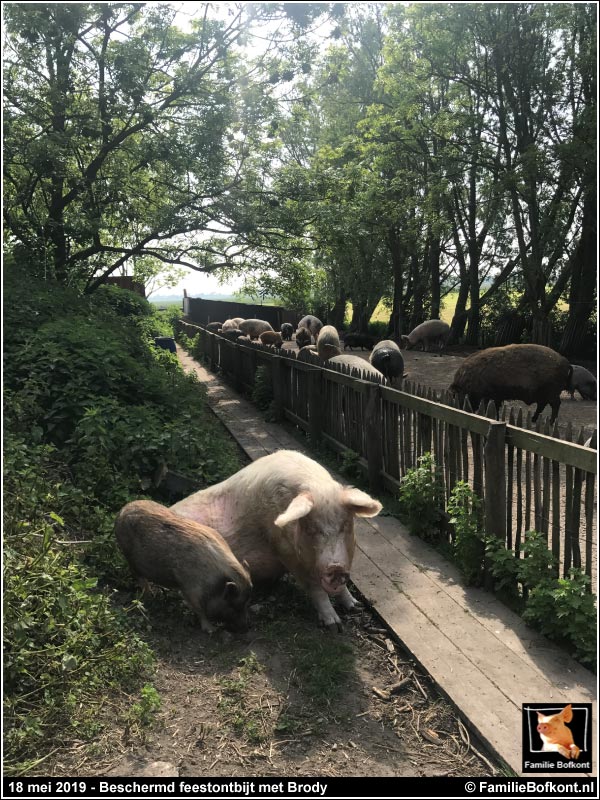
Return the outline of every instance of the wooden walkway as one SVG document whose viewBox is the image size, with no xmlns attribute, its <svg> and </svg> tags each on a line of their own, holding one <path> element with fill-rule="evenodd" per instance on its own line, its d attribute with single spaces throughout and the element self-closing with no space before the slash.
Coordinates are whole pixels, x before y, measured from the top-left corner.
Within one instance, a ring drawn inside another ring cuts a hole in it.
<svg viewBox="0 0 600 800">
<path fill-rule="evenodd" d="M 480 589 L 464 586 L 458 570 L 435 551 L 409 532 L 397 519 L 382 516 L 371 519 L 356 519 L 357 546 L 352 570 L 352 581 L 420 664 L 461 712 L 472 729 L 515 773 L 521 774 L 521 705 L 534 702 L 572 703 L 596 701 L 596 677 L 543 637 L 525 625 L 521 619 L 488 593 Z M 210 406 L 252 460 L 283 448 L 310 453 L 279 425 L 266 423 L 254 407 L 178 347 L 179 359 L 186 370 L 195 372 L 207 389 Z"/>
</svg>

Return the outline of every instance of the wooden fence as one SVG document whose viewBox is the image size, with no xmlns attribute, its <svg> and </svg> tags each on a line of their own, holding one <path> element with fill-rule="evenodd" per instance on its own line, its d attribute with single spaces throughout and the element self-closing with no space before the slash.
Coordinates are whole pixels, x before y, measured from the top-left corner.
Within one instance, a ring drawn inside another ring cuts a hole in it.
<svg viewBox="0 0 600 800">
<path fill-rule="evenodd" d="M 595 492 L 597 466 L 596 432 L 589 447 L 583 446 L 583 433 L 576 442 L 557 438 L 558 427 L 533 430 L 521 411 L 497 421 L 489 408 L 487 416 L 451 405 L 451 399 L 442 404 L 432 391 L 401 391 L 350 374 L 348 368 L 336 369 L 298 360 L 295 351 L 277 350 L 257 344 L 234 342 L 181 320 L 181 330 L 191 337 L 198 335 L 198 347 L 213 370 L 220 369 L 241 390 L 253 389 L 258 365 L 265 365 L 271 376 L 274 417 L 289 420 L 307 432 L 315 441 L 324 440 L 338 452 L 355 452 L 374 492 L 383 487 L 397 494 L 402 476 L 428 451 L 438 466 L 438 478 L 446 499 L 459 479 L 467 482 L 483 502 L 486 532 L 501 539 L 516 555 L 520 552 L 525 532 L 534 528 L 545 535 L 565 577 L 572 566 L 582 568 L 595 582 L 596 568 L 596 537 Z"/>
<path fill-rule="evenodd" d="M 282 307 L 252 304 L 230 301 L 220 301 L 201 298 L 185 297 L 183 302 L 184 308 L 184 315 L 192 322 L 198 325 L 205 325 L 214 321 L 224 322 L 228 319 L 239 317 L 246 319 L 257 318 L 269 322 L 275 330 L 279 330 L 283 322 L 290 322 L 295 328 L 302 315 L 296 312 L 290 311 Z"/>
</svg>

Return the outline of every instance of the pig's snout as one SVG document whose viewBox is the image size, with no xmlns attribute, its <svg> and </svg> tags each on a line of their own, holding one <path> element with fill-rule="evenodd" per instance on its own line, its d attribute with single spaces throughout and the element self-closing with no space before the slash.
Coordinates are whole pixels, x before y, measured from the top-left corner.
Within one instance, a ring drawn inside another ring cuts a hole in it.
<svg viewBox="0 0 600 800">
<path fill-rule="evenodd" d="M 349 572 L 341 565 L 334 564 L 327 567 L 321 576 L 321 587 L 329 594 L 337 594 L 342 591 L 349 577 Z"/>
<path fill-rule="evenodd" d="M 546 733 L 547 727 L 545 724 L 538 724 L 537 729 L 538 732 L 541 733 Z"/>
</svg>

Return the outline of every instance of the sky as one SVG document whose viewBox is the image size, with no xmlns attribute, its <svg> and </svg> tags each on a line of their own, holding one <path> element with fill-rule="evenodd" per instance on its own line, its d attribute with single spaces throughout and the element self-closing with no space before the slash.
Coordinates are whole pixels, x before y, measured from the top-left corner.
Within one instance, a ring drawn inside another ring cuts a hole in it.
<svg viewBox="0 0 600 800">
<path fill-rule="evenodd" d="M 154 294 L 161 296 L 182 296 L 184 287 L 186 289 L 188 296 L 204 296 L 215 293 L 222 294 L 230 294 L 242 287 L 242 279 L 232 280 L 231 279 L 224 283 L 220 283 L 218 278 L 213 275 L 209 275 L 191 270 L 186 268 L 186 276 L 173 288 L 158 289 Z"/>
<path fill-rule="evenodd" d="M 218 277 L 191 270 L 186 268 L 186 276 L 172 288 L 159 289 L 154 294 L 162 296 L 174 295 L 182 296 L 184 287 L 190 297 L 213 293 L 228 294 L 242 288 L 243 278 L 231 278 L 221 284 Z M 203 13 L 204 3 L 186 2 L 173 2 L 169 4 L 179 10 L 174 21 L 183 29 L 188 28 L 190 20 L 199 13 Z M 264 28 L 257 38 L 249 37 L 246 48 L 252 56 L 264 50 L 268 37 Z M 222 2 L 217 4 L 213 4 L 213 10 L 225 16 L 228 10 L 228 6 L 233 6 L 237 3 Z"/>
</svg>

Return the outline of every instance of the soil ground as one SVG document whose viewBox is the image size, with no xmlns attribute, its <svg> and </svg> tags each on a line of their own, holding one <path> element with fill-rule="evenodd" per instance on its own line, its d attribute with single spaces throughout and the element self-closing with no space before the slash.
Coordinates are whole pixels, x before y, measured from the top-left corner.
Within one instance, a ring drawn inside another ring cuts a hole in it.
<svg viewBox="0 0 600 800">
<path fill-rule="evenodd" d="M 156 595 L 143 597 L 150 629 L 145 636 L 157 654 L 158 668 L 153 684 L 161 695 L 161 707 L 151 728 L 127 727 L 113 721 L 96 747 L 96 758 L 74 761 L 74 751 L 55 760 L 51 774 L 76 776 L 137 775 L 151 762 L 169 762 L 182 777 L 263 776 L 490 776 L 497 769 L 464 727 L 455 708 L 438 694 L 431 680 L 392 639 L 380 622 L 364 609 L 345 618 L 344 634 L 329 633 L 317 628 L 315 611 L 291 579 L 284 579 L 254 600 L 250 632 L 234 636 L 223 630 L 207 636 L 176 594 L 159 590 Z M 122 592 L 120 601 L 128 605 L 135 595 Z M 403 681 L 396 694 L 389 695 L 388 688 Z"/>
<path fill-rule="evenodd" d="M 438 391 L 446 390 L 451 383 L 455 373 L 463 359 L 474 352 L 474 348 L 457 346 L 448 348 L 447 352 L 442 355 L 413 350 L 402 350 L 407 379 Z M 567 391 L 561 394 L 561 405 L 558 417 L 559 428 L 563 431 L 570 421 L 577 435 L 582 426 L 585 430 L 584 436 L 587 439 L 597 427 L 598 421 L 597 401 L 581 400 L 579 393 L 575 393 L 576 400 L 572 400 Z M 521 402 L 515 401 L 507 405 L 516 409 L 522 408 L 525 416 L 529 410 L 535 412 L 535 406 L 527 406 Z M 359 356 L 368 361 L 370 352 L 363 349 L 347 349 L 347 353 Z M 595 374 L 595 365 L 587 362 L 581 364 Z M 284 343 L 285 349 L 296 349 L 295 341 Z M 548 405 L 542 414 L 544 420 L 550 417 L 550 409 Z"/>
</svg>

